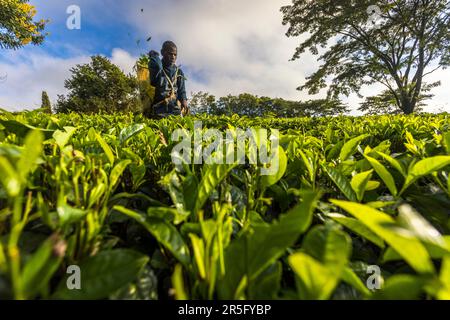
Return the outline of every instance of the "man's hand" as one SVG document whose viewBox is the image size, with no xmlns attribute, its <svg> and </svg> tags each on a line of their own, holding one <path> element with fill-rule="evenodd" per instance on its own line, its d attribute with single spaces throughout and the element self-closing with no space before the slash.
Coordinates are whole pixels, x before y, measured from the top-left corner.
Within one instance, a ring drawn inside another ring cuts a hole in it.
<svg viewBox="0 0 450 320">
<path fill-rule="evenodd" d="M 187 100 L 183 100 L 181 104 L 182 104 L 181 107 L 181 112 L 183 116 L 185 116 L 189 115 L 190 111 L 188 105 Z"/>
</svg>

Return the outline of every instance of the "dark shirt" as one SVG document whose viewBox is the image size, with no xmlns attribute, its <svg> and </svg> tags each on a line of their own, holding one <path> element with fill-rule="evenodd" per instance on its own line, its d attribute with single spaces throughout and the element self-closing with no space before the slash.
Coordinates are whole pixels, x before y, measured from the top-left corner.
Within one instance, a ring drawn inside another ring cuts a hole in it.
<svg viewBox="0 0 450 320">
<path fill-rule="evenodd" d="M 163 100 L 170 94 L 171 88 L 168 78 L 173 82 L 176 96 L 179 101 L 187 100 L 185 85 L 185 79 L 183 71 L 175 65 L 170 66 L 164 65 L 163 61 L 157 55 L 152 55 L 149 63 L 150 77 L 151 85 L 155 87 L 155 99 L 154 103 L 157 103 Z M 174 108 L 177 101 L 172 101 L 171 103 Z"/>
</svg>

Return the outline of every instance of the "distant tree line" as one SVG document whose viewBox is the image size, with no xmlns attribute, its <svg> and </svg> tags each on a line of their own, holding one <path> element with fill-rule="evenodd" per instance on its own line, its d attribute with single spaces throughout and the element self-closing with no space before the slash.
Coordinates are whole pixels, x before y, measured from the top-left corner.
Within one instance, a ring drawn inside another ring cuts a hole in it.
<svg viewBox="0 0 450 320">
<path fill-rule="evenodd" d="M 230 95 L 218 98 L 206 92 L 199 92 L 191 94 L 190 107 L 193 113 L 205 113 L 213 115 L 230 115 L 235 114 L 252 117 L 263 116 L 290 117 L 313 116 L 325 116 L 342 114 L 350 111 L 347 105 L 343 104 L 340 100 L 333 100 L 321 99 L 305 101 L 293 101 L 280 98 L 261 97 L 247 93 L 244 93 L 236 96 Z"/>
<path fill-rule="evenodd" d="M 106 57 L 97 55 L 92 57 L 89 63 L 77 65 L 70 70 L 72 76 L 65 81 L 65 87 L 69 92 L 65 95 L 59 95 L 56 103 L 52 109 L 47 93 L 43 90 L 41 110 L 45 112 L 67 113 L 72 112 L 88 113 L 143 112 L 143 102 L 137 77 L 130 74 L 126 75 L 119 67 L 115 65 Z M 196 114 L 203 113 L 214 115 L 231 115 L 235 114 L 252 117 L 264 116 L 285 117 L 318 117 L 345 114 L 350 112 L 349 106 L 344 104 L 338 97 L 303 101 L 295 101 L 278 98 L 259 96 L 247 93 L 217 97 L 207 92 L 197 92 L 191 94 L 189 103 L 192 113 Z M 403 112 L 390 91 L 386 90 L 377 96 L 366 98 L 360 105 L 358 110 L 366 114 L 398 114 Z M 426 105 L 425 101 L 433 97 L 430 90 L 441 83 L 437 82 L 433 84 L 425 84 L 420 95 L 417 100 L 415 111 L 420 113 Z"/>
</svg>

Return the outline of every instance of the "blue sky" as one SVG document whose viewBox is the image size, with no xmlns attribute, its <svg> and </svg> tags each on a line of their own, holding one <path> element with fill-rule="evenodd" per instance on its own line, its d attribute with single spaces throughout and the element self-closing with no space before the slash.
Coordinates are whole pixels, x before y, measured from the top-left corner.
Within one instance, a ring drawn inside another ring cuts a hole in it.
<svg viewBox="0 0 450 320">
<path fill-rule="evenodd" d="M 48 18 L 51 20 L 46 29 L 50 34 L 47 39 L 41 47 L 45 51 L 60 57 L 70 57 L 78 53 L 110 55 L 114 48 L 123 48 L 132 54 L 140 54 L 142 50 L 146 48 L 146 44 L 138 46 L 137 41 L 145 35 L 136 28 L 130 21 L 128 13 L 124 10 L 126 6 L 125 2 L 108 0 L 100 1 L 76 1 L 54 0 L 46 1 L 45 5 L 35 0 L 30 2 L 35 4 L 39 10 L 39 17 L 44 19 Z M 66 21 L 72 15 L 65 12 L 70 5 L 77 5 L 81 11 L 81 30 L 69 30 L 66 25 Z M 139 10 L 136 14 L 136 17 L 145 14 Z"/>
<path fill-rule="evenodd" d="M 289 61 L 301 40 L 284 36 L 287 28 L 281 24 L 282 16 L 278 8 L 291 2 L 287 0 L 131 0 L 127 1 L 113 0 L 32 0 L 38 11 L 38 17 L 52 20 L 45 30 L 50 33 L 42 46 L 28 46 L 17 51 L 0 50 L 0 77 L 7 77 L 0 81 L 0 107 L 10 110 L 39 108 L 42 89 L 48 91 L 51 101 L 55 102 L 58 94 L 65 94 L 64 80 L 70 77 L 70 69 L 77 64 L 89 62 L 89 55 L 100 54 L 107 56 L 127 73 L 132 72 L 133 65 L 139 55 L 151 49 L 159 50 L 164 40 L 173 40 L 179 45 L 179 61 L 188 77 L 187 92 L 207 91 L 217 96 L 247 92 L 255 94 L 297 100 L 304 100 L 324 97 L 324 92 L 313 97 L 295 89 L 305 82 L 305 77 L 319 66 L 314 56 L 307 54 L 297 61 Z M 450 92 L 445 88 L 450 79 L 450 70 L 436 72 L 431 80 L 441 80 L 443 85 L 435 90 L 436 97 L 430 110 L 449 110 Z M 70 15 L 65 12 L 70 5 L 78 5 L 81 11 L 81 30 L 69 30 L 65 24 Z M 374 95 L 383 88 L 372 86 L 361 91 L 362 95 Z M 358 106 L 359 98 L 353 95 L 344 100 L 355 110 Z M 150 34 L 153 40 L 145 42 Z"/>
<path fill-rule="evenodd" d="M 28 55 L 36 53 L 44 53 L 59 58 L 67 59 L 83 55 L 101 54 L 110 57 L 114 48 L 122 48 L 132 55 L 138 56 L 151 46 L 157 47 L 156 39 L 150 43 L 146 42 L 146 35 L 133 23 L 133 18 L 137 19 L 145 16 L 145 12 L 138 10 L 133 13 L 125 1 L 115 1 L 111 0 L 93 1 L 53 0 L 43 1 L 31 0 L 30 2 L 38 8 L 37 19 L 49 19 L 50 21 L 46 26 L 46 31 L 49 35 L 41 46 L 27 46 L 15 52 L 21 55 Z M 81 30 L 69 30 L 65 24 L 71 15 L 66 12 L 67 8 L 72 5 L 77 5 L 81 11 Z M 1 51 L 0 61 L 5 61 L 9 55 Z"/>
</svg>

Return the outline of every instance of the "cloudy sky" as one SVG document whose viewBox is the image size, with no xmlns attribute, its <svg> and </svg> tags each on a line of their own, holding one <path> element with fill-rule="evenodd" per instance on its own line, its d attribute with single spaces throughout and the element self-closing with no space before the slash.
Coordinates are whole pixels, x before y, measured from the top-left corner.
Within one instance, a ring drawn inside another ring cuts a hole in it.
<svg viewBox="0 0 450 320">
<path fill-rule="evenodd" d="M 0 50 L 0 107 L 9 110 L 33 109 L 39 107 L 42 90 L 47 90 L 53 103 L 57 99 L 57 95 L 65 93 L 64 80 L 70 77 L 70 69 L 77 64 L 89 62 L 89 57 L 95 53 L 107 56 L 127 73 L 132 72 L 132 67 L 138 56 L 152 49 L 159 50 L 164 40 L 173 40 L 179 47 L 179 61 L 188 78 L 187 87 L 188 92 L 206 91 L 218 96 L 246 92 L 254 94 L 296 100 L 304 100 L 324 97 L 324 93 L 314 96 L 295 90 L 319 65 L 313 56 L 306 54 L 296 61 L 289 61 L 300 39 L 285 37 L 287 26 L 282 25 L 281 6 L 290 4 L 290 0 L 133 0 L 126 1 L 112 0 L 48 0 L 44 1 L 32 0 L 38 11 L 39 18 L 51 19 L 46 29 L 50 34 L 42 46 L 28 46 L 16 51 Z M 450 70 L 442 70 L 432 75 L 429 80 L 441 80 L 443 85 L 434 90 L 435 97 L 428 111 L 450 111 L 450 91 L 446 88 L 450 80 Z M 69 16 L 66 9 L 71 5 L 77 5 L 81 10 L 81 30 L 69 30 L 66 23 Z M 354 95 L 344 99 L 353 110 L 357 108 L 359 100 Z M 362 95 L 373 95 L 380 91 L 380 86 L 362 89 Z M 145 42 L 150 35 L 153 40 Z"/>
</svg>

